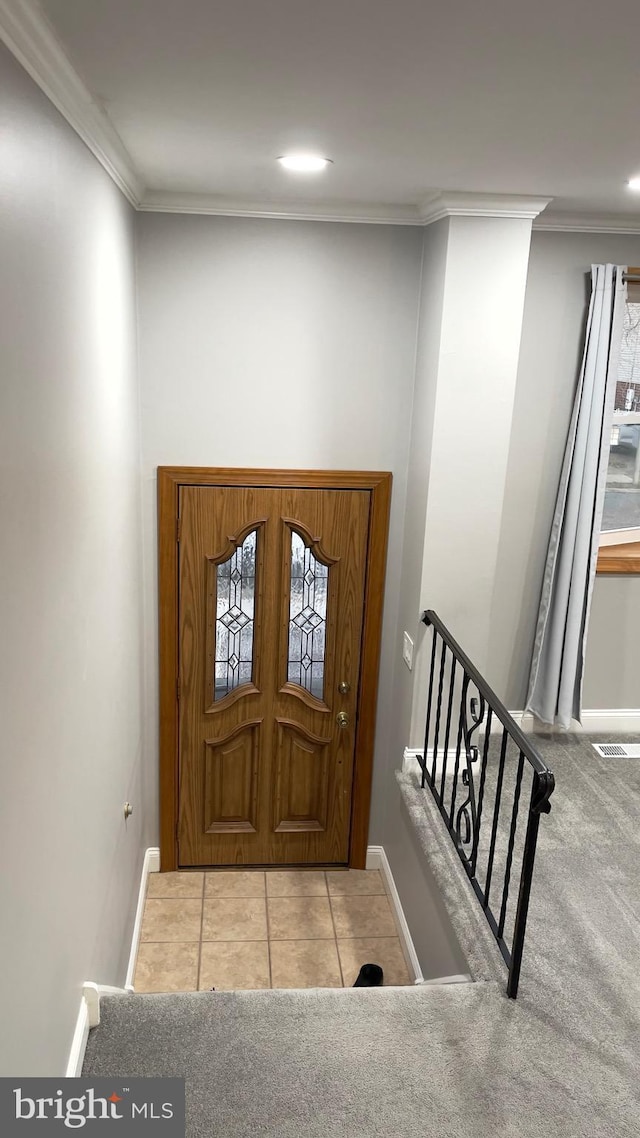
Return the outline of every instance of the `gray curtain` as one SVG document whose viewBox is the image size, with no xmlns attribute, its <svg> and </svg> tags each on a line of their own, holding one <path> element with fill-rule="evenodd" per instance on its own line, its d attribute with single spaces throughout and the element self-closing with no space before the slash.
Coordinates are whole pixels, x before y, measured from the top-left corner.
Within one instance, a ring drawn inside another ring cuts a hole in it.
<svg viewBox="0 0 640 1138">
<path fill-rule="evenodd" d="M 587 324 L 584 354 L 577 388 L 550 537 L 533 652 L 526 709 L 546 723 L 568 728 L 572 719 L 580 720 L 585 645 L 603 510 L 618 359 L 626 294 L 623 266 L 597 265 L 592 266 L 592 288 Z"/>
</svg>

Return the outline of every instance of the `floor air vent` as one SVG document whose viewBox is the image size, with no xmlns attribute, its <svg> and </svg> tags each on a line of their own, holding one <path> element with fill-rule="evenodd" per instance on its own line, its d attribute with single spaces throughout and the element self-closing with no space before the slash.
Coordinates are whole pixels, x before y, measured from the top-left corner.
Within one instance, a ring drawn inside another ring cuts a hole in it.
<svg viewBox="0 0 640 1138">
<path fill-rule="evenodd" d="M 633 758 L 640 759 L 640 744 L 602 743 L 604 744 L 592 744 L 593 747 L 600 756 L 604 758 Z"/>
</svg>

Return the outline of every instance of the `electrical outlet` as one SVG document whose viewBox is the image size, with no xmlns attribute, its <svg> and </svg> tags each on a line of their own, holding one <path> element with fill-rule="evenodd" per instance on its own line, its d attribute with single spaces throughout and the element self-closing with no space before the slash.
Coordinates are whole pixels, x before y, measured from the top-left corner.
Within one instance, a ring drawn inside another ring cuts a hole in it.
<svg viewBox="0 0 640 1138">
<path fill-rule="evenodd" d="M 403 648 L 402 650 L 403 660 L 410 672 L 412 669 L 414 642 L 407 632 L 405 631 L 403 635 Z"/>
</svg>

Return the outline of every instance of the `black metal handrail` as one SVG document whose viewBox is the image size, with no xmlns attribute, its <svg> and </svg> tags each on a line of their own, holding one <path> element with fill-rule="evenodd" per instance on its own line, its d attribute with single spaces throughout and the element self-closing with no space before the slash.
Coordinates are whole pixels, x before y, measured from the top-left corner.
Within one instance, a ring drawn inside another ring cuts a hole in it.
<svg viewBox="0 0 640 1138">
<path fill-rule="evenodd" d="M 527 737 L 434 611 L 424 612 L 422 622 L 433 629 L 424 749 L 418 761 L 422 774 L 421 785 L 430 789 L 508 968 L 507 994 L 513 998 L 517 996 L 534 867 L 540 815 L 550 811 L 550 800 L 555 784 L 553 775 Z M 517 901 L 510 939 L 507 932 L 511 881 L 517 861 L 521 861 Z M 523 783 L 531 782 L 524 837 L 520 823 Z M 502 885 L 499 910 L 495 913 L 490 899 L 502 863 Z M 455 699 L 459 693 L 459 706 L 455 750 L 449 750 Z M 492 790 L 493 804 L 488 845 L 483 822 L 490 814 Z M 441 643 L 439 664 L 437 668 L 438 639 Z M 479 740 L 484 731 L 481 749 L 473 738 Z M 495 730 L 495 719 L 503 728 Z"/>
</svg>

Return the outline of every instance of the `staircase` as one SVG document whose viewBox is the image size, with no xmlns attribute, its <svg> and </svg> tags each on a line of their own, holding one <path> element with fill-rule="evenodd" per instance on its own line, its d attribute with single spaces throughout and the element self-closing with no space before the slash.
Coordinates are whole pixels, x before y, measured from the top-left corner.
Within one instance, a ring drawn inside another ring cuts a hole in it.
<svg viewBox="0 0 640 1138">
<path fill-rule="evenodd" d="M 212 993 L 111 997 L 102 1000 L 102 1023 L 88 1040 L 84 1076 L 185 1076 L 188 1138 L 301 1138 L 497 1138 L 582 1138 L 635 1138 L 637 1131 L 637 1080 L 632 1066 L 612 1065 L 601 1049 L 576 1050 L 577 1039 L 570 1029 L 560 1037 L 553 1019 L 531 1013 L 524 1000 L 508 1001 L 502 984 L 487 982 L 436 987 Z"/>
<path fill-rule="evenodd" d="M 638 887 L 640 779 L 627 758 L 601 758 L 585 736 L 538 739 L 540 764 L 557 775 L 554 808 L 540 829 L 518 1000 L 507 999 L 504 982 L 505 956 L 475 885 L 465 847 L 493 854 L 505 882 L 507 864 L 520 880 L 526 855 L 519 858 L 510 840 L 516 794 L 507 797 L 506 826 L 490 827 L 488 843 L 463 841 L 467 831 L 452 808 L 443 827 L 442 807 L 450 802 L 446 768 L 432 745 L 429 764 L 398 774 L 400 792 L 469 964 L 472 982 L 456 985 L 107 996 L 101 1000 L 101 1024 L 90 1034 L 83 1071 L 85 1077 L 182 1076 L 186 1079 L 187 1138 L 379 1138 L 636 1138 L 640 1113 L 637 1072 L 640 1067 L 640 894 Z M 479 763 L 486 794 L 495 802 L 490 743 L 474 757 L 467 730 L 463 751 L 471 764 Z"/>
</svg>

